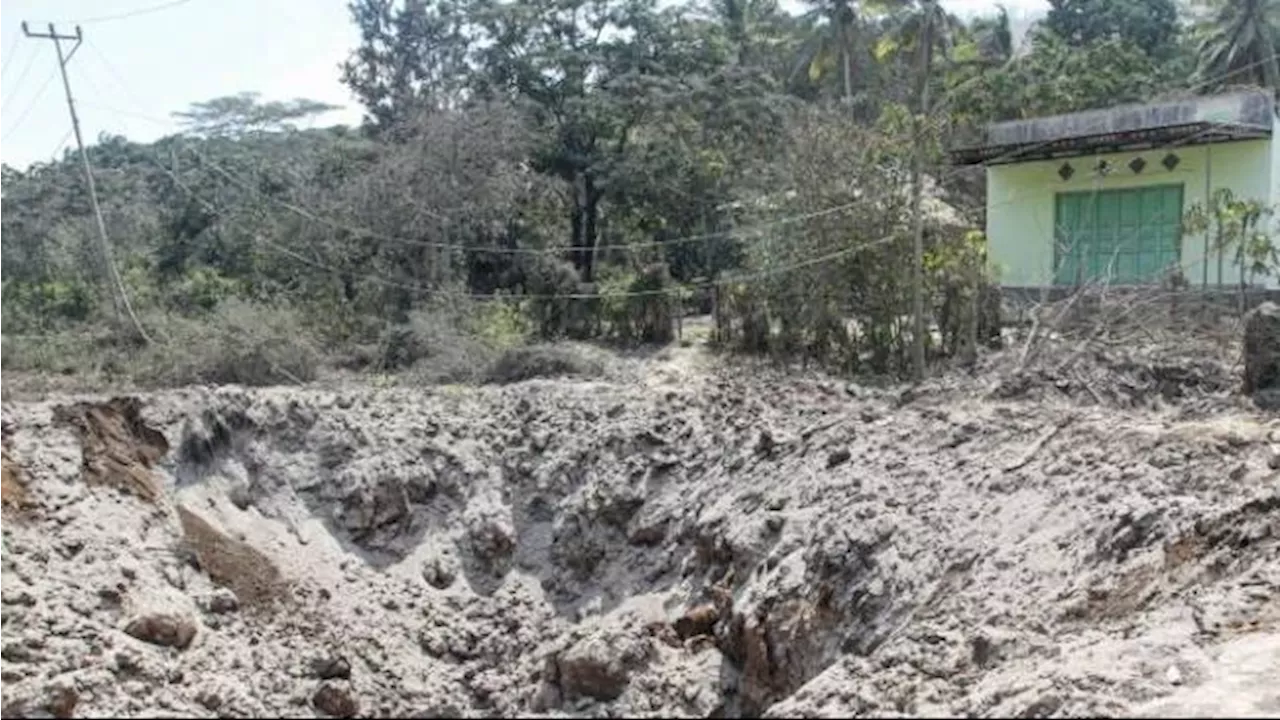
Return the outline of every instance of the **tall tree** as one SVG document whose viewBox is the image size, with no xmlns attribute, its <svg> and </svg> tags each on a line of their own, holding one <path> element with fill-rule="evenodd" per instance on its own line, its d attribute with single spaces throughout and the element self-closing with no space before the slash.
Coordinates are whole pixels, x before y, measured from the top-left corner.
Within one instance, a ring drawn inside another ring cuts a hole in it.
<svg viewBox="0 0 1280 720">
<path fill-rule="evenodd" d="M 925 319 L 924 279 L 923 215 L 922 211 L 924 151 L 927 146 L 925 135 L 930 113 L 930 88 L 935 57 L 948 58 L 957 36 L 965 27 L 956 17 L 946 12 L 936 0 L 918 0 L 908 4 L 901 10 L 895 29 L 881 38 L 876 47 L 876 58 L 886 59 L 903 49 L 914 55 L 914 111 L 912 115 L 912 135 L 915 141 L 912 156 L 911 188 L 912 198 L 912 310 L 913 316 L 912 371 L 917 380 L 923 379 L 926 371 L 925 349 L 927 326 Z"/>
<path fill-rule="evenodd" d="M 997 12 L 993 15 L 974 18 L 970 24 L 969 29 L 976 47 L 978 60 L 986 64 L 1003 65 L 1012 59 L 1016 50 L 1009 16 L 1006 8 L 1002 5 L 997 5 Z"/>
<path fill-rule="evenodd" d="M 474 29 L 470 24 L 467 0 L 411 0 L 397 7 L 395 0 L 352 0 L 348 7 L 360 33 L 360 44 L 341 67 L 342 79 L 364 106 L 374 124 L 385 127 L 412 116 L 417 109 L 440 110 L 456 108 L 465 97 L 469 75 L 469 51 Z"/>
<path fill-rule="evenodd" d="M 195 103 L 186 110 L 171 113 L 189 134 L 207 136 L 238 136 L 248 132 L 277 132 L 294 129 L 294 122 L 314 117 L 341 107 L 310 99 L 300 98 L 288 101 L 260 102 L 258 93 L 246 92 Z"/>
<path fill-rule="evenodd" d="M 1075 47 L 1082 47 L 1115 37 L 1136 46 L 1149 56 L 1166 58 L 1174 49 L 1178 34 L 1178 10 L 1174 0 L 1050 0 L 1051 7 L 1044 20 L 1044 26 Z"/>
<path fill-rule="evenodd" d="M 1280 0 L 1224 0 L 1216 10 L 1200 44 L 1198 76 L 1201 82 L 1213 81 L 1211 87 L 1229 84 L 1252 83 L 1271 89 L 1273 93 L 1280 92 L 1280 64 L 1277 60 L 1277 40 L 1280 36 Z"/>
<path fill-rule="evenodd" d="M 868 45 L 863 34 L 864 27 L 854 0 L 809 0 L 811 7 L 806 13 L 806 17 L 812 25 L 812 31 L 797 60 L 796 71 L 806 71 L 810 80 L 816 83 L 834 68 L 838 68 L 842 98 L 847 103 L 852 103 L 855 91 L 855 73 L 863 67 Z"/>
</svg>

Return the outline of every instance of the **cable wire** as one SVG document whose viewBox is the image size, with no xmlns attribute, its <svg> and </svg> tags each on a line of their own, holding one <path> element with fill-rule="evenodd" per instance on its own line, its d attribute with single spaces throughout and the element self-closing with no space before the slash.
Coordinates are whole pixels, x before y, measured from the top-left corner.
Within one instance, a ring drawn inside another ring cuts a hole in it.
<svg viewBox="0 0 1280 720">
<path fill-rule="evenodd" d="M 8 85 L 5 89 L 9 91 L 8 96 L 0 105 L 0 112 L 7 108 L 14 98 L 18 96 L 18 91 L 32 68 L 39 53 L 38 47 L 33 44 L 32 49 L 27 62 L 16 81 L 12 85 Z"/>
<path fill-rule="evenodd" d="M 822 264 L 874 247 L 887 244 L 900 238 L 896 233 L 875 240 L 862 243 L 806 260 L 755 273 L 743 274 L 734 277 L 694 284 L 693 289 L 709 288 L 722 285 L 760 280 L 804 268 Z M 514 296 L 519 299 L 550 300 L 573 299 L 589 299 L 658 296 L 679 292 L 689 286 L 652 290 L 611 293 L 576 293 L 522 294 Z M 500 298 L 491 294 L 453 292 L 406 283 L 371 274 L 357 274 L 361 278 L 385 285 L 439 296 L 477 300 L 495 300 Z M 273 242 L 259 235 L 254 235 L 253 239 L 278 252 L 310 266 L 332 273 L 342 272 L 335 268 L 306 257 L 291 249 Z M 157 160 L 148 159 L 159 169 L 168 175 L 180 189 L 213 213 L 221 215 L 216 205 L 193 190 L 174 173 Z"/>
<path fill-rule="evenodd" d="M 26 108 L 12 126 L 0 136 L 1 140 L 9 137 L 18 129 L 38 103 L 38 102 L 51 83 L 57 73 L 56 67 L 41 86 Z"/>
<path fill-rule="evenodd" d="M 5 55 L 3 60 L 0 64 L 0 77 L 6 72 L 11 62 L 17 56 L 17 50 L 21 43 L 17 42 L 23 37 L 20 33 L 15 35 L 11 43 L 9 51 Z"/>
<path fill-rule="evenodd" d="M 170 0 L 170 2 L 163 3 L 120 13 L 98 16 L 75 20 L 62 20 L 55 24 L 89 25 L 136 17 L 180 6 L 188 3 L 193 0 Z"/>
</svg>

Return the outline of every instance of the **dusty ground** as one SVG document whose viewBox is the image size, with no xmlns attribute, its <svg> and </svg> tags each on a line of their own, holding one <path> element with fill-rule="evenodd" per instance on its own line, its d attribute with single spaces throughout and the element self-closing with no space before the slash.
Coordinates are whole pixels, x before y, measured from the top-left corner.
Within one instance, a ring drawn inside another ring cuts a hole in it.
<svg viewBox="0 0 1280 720">
<path fill-rule="evenodd" d="M 824 378 L 726 369 L 690 348 L 641 362 L 608 381 L 535 380 L 503 387 L 421 389 L 348 385 L 268 389 L 184 389 L 119 400 L 62 397 L 4 406 L 3 715 L 267 715 L 561 716 L 1134 715 L 1279 715 L 1280 685 L 1280 425 L 1227 392 L 1151 402 L 1117 401 L 1098 380 L 951 378 L 912 391 L 867 389 Z"/>
</svg>

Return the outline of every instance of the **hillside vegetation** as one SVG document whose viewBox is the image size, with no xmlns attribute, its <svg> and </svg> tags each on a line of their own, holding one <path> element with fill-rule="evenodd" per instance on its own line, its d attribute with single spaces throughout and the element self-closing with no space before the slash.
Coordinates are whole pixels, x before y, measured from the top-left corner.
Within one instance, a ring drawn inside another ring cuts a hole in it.
<svg viewBox="0 0 1280 720">
<path fill-rule="evenodd" d="M 156 383 L 305 381 L 327 366 L 387 372 L 416 367 L 434 379 L 475 380 L 504 349 L 538 339 L 602 340 L 625 344 L 668 341 L 681 315 L 715 311 L 717 343 L 732 349 L 803 359 L 848 372 L 901 373 L 910 366 L 913 185 L 926 195 L 922 293 L 943 342 L 928 341 L 931 359 L 969 351 L 991 319 L 983 289 L 998 270 L 986 264 L 981 234 L 982 172 L 947 167 L 943 150 L 981 123 L 1251 83 L 1273 84 L 1275 61 L 1268 11 L 1234 3 L 1193 12 L 1167 0 L 1062 0 L 1024 37 L 1014 37 L 1005 14 L 960 20 L 929 0 L 878 4 L 810 0 L 793 13 L 768 0 L 708 0 L 662 7 L 649 0 L 436 0 L 408 3 L 354 0 L 350 11 L 362 37 L 341 75 L 367 112 L 361 128 L 296 129 L 327 107 L 311 101 L 263 102 L 251 94 L 213 99 L 176 113 L 186 130 L 148 145 L 104 136 L 89 150 L 123 294 L 111 283 L 77 158 L 3 171 L 4 368 Z M 127 296 L 139 322 L 131 322 L 120 296 Z"/>
</svg>

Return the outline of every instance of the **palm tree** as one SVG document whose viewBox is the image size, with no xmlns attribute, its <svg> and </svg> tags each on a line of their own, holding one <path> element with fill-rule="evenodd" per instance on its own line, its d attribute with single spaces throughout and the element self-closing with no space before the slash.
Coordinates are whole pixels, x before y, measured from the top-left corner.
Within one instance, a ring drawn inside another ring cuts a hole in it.
<svg viewBox="0 0 1280 720">
<path fill-rule="evenodd" d="M 970 31 L 976 44 L 979 63 L 986 65 L 1004 65 L 1012 59 L 1014 54 L 1014 44 L 1009 16 L 1006 8 L 1002 5 L 997 5 L 997 11 L 992 17 L 982 17 L 974 19 L 970 26 Z"/>
<path fill-rule="evenodd" d="M 913 334 L 912 357 L 913 373 L 917 381 L 923 380 L 926 371 L 925 340 L 927 331 L 924 308 L 924 284 L 923 215 L 921 209 L 923 190 L 922 130 L 929 112 L 930 74 L 937 53 L 948 59 L 956 37 L 963 29 L 963 23 L 943 9 L 937 0 L 911 0 L 894 29 L 877 42 L 875 56 L 882 61 L 900 50 L 914 51 L 917 63 L 915 95 L 916 111 L 913 115 L 913 132 L 916 148 L 912 156 L 912 219 L 913 251 L 912 274 Z"/>
<path fill-rule="evenodd" d="M 1198 50 L 1198 82 L 1215 79 L 1215 85 L 1253 82 L 1267 88 L 1274 93 L 1280 90 L 1280 66 L 1277 62 L 1276 47 L 1280 25 L 1280 0 L 1224 0 L 1213 10 L 1211 23 L 1206 29 Z"/>
<path fill-rule="evenodd" d="M 755 43 L 761 33 L 763 25 L 776 18 L 779 6 L 775 0 L 711 0 L 711 14 L 724 28 L 735 49 L 737 60 L 740 65 L 747 65 L 754 61 Z"/>
<path fill-rule="evenodd" d="M 819 81 L 833 64 L 840 68 L 843 100 L 851 103 L 853 96 L 853 80 L 858 42 L 861 38 L 862 22 L 852 0 L 807 0 L 814 6 L 804 14 L 804 19 L 814 27 L 814 31 L 802 48 L 792 78 L 805 68 L 811 81 Z"/>
</svg>

